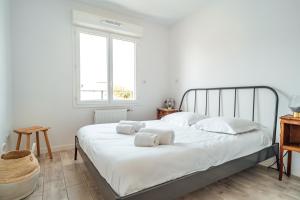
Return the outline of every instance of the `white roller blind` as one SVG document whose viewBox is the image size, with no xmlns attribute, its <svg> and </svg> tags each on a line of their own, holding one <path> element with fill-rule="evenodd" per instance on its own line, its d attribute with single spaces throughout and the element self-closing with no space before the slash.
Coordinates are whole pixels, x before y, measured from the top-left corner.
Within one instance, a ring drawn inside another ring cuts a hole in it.
<svg viewBox="0 0 300 200">
<path fill-rule="evenodd" d="M 93 14 L 81 11 L 75 10 L 73 10 L 73 24 L 76 25 L 85 27 L 90 28 L 106 31 L 119 34 L 131 36 L 136 37 L 142 37 L 143 29 L 142 27 L 134 24 L 122 21 L 117 20 L 107 17 Z"/>
</svg>

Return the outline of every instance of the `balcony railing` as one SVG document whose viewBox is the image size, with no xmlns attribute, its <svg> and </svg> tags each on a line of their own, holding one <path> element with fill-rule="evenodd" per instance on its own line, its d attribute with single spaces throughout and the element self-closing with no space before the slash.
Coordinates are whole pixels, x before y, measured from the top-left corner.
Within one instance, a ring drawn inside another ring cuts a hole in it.
<svg viewBox="0 0 300 200">
<path fill-rule="evenodd" d="M 114 99 L 124 100 L 131 99 L 134 97 L 134 92 L 129 90 L 113 90 L 113 93 Z M 99 100 L 106 100 L 107 98 L 107 90 L 95 90 L 81 89 L 80 92 L 82 92 L 91 94 L 95 95 L 95 93 L 100 93 L 100 98 Z M 106 95 L 106 99 L 105 97 Z M 96 98 L 98 99 L 98 97 Z"/>
</svg>

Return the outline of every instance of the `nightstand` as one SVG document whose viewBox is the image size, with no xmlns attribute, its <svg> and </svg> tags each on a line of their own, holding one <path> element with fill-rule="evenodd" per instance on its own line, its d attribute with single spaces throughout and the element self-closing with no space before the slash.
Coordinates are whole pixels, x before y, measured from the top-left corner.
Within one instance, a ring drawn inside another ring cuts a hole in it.
<svg viewBox="0 0 300 200">
<path fill-rule="evenodd" d="M 172 113 L 178 112 L 178 110 L 177 109 L 173 109 L 161 108 L 157 108 L 157 119 L 160 119 L 165 116 Z"/>
<path fill-rule="evenodd" d="M 280 135 L 280 169 L 279 180 L 282 180 L 283 170 L 283 156 L 285 149 L 288 153 L 287 170 L 287 176 L 290 176 L 291 174 L 292 150 L 293 151 L 300 153 L 300 118 L 294 117 L 291 115 L 287 115 L 280 117 L 280 124 L 281 128 Z"/>
</svg>

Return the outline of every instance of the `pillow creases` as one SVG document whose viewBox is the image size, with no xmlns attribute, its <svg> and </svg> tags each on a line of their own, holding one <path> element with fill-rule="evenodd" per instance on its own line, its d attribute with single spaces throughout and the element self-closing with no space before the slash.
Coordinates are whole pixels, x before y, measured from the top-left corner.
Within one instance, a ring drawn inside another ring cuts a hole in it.
<svg viewBox="0 0 300 200">
<path fill-rule="evenodd" d="M 223 133 L 235 135 L 236 134 L 244 133 L 259 129 L 260 129 L 260 125 L 257 123 L 249 120 L 243 119 L 234 118 L 218 117 L 212 117 L 214 118 L 209 118 L 202 120 L 198 122 L 194 125 L 194 128 L 211 132 Z"/>
<path fill-rule="evenodd" d="M 201 120 L 207 118 L 205 117 L 207 116 L 196 113 L 190 112 L 175 112 L 177 113 L 173 113 L 165 116 L 160 120 L 176 125 L 181 126 L 190 126 L 196 123 Z"/>
</svg>

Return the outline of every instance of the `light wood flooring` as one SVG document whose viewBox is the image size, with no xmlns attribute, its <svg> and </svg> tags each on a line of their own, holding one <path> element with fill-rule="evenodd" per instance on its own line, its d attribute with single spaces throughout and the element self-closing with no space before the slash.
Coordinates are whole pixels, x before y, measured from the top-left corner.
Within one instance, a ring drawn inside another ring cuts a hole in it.
<svg viewBox="0 0 300 200">
<path fill-rule="evenodd" d="M 300 178 L 293 177 L 287 178 L 285 175 L 282 182 L 277 180 L 278 176 L 277 171 L 271 169 L 267 169 L 263 167 L 255 167 L 208 186 L 179 199 L 180 200 L 265 200 L 277 200 L 281 199 L 294 200 L 300 200 Z M 103 200 L 101 193 L 96 187 L 93 179 L 84 165 L 82 159 L 79 157 L 77 161 L 73 161 L 73 151 L 68 151 L 54 152 L 52 161 L 43 155 L 39 158 L 41 167 L 41 172 L 38 185 L 33 194 L 26 198 L 26 200 Z"/>
</svg>

